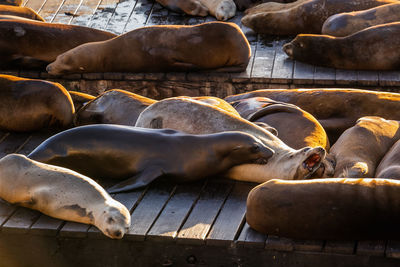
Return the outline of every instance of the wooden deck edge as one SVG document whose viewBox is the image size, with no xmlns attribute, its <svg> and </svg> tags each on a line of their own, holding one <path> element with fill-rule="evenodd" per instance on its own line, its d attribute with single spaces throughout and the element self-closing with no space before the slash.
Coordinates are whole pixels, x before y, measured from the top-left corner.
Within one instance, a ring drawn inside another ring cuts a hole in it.
<svg viewBox="0 0 400 267">
<path fill-rule="evenodd" d="M 336 254 L 320 252 L 286 251 L 268 250 L 263 248 L 221 247 L 216 250 L 215 247 L 172 244 L 146 241 L 142 242 L 123 240 L 53 237 L 37 235 L 7 234 L 0 232 L 0 266 L 71 266 L 75 265 L 86 266 L 192 266 L 200 265 L 209 266 L 306 266 L 377 266 L 381 267 L 388 266 L 399 266 L 400 260 L 381 256 Z"/>
</svg>

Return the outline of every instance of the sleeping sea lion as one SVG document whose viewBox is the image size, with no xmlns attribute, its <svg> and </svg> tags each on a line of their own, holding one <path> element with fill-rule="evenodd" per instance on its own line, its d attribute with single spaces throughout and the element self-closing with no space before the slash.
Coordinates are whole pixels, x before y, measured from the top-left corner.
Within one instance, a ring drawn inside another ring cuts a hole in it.
<svg viewBox="0 0 400 267">
<path fill-rule="evenodd" d="M 38 14 L 32 9 L 27 7 L 14 6 L 10 5 L 3 5 L 0 1 L 0 15 L 8 15 L 25 18 L 44 22 L 45 20 Z"/>
<path fill-rule="evenodd" d="M 400 141 L 397 141 L 390 149 L 385 155 L 381 161 L 376 169 L 375 177 L 378 178 L 384 178 L 400 180 Z"/>
</svg>

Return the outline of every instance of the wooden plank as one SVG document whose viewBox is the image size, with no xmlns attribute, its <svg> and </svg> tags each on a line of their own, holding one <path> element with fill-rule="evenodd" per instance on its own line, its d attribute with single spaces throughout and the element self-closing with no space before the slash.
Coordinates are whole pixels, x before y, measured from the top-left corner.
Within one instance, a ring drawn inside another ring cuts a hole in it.
<svg viewBox="0 0 400 267">
<path fill-rule="evenodd" d="M 232 187 L 232 184 L 228 184 L 214 181 L 208 183 L 196 204 L 182 228 L 179 232 L 177 238 L 177 243 L 192 244 L 204 244 L 205 239 L 215 220 L 224 202 Z"/>
<path fill-rule="evenodd" d="M 6 136 L 6 137 L 3 142 L 0 143 L 0 158 L 4 157 L 6 155 L 18 151 L 25 142 L 29 138 L 29 134 L 23 133 L 11 133 Z"/>
<path fill-rule="evenodd" d="M 26 4 L 25 6 L 31 8 L 37 12 L 39 12 L 43 6 L 48 0 L 29 0 Z"/>
<path fill-rule="evenodd" d="M 381 241 L 377 240 L 373 240 L 375 241 L 358 241 L 356 252 L 357 255 L 365 255 L 380 256 L 384 256 L 385 251 L 386 241 L 382 240 Z"/>
<path fill-rule="evenodd" d="M 115 11 L 118 0 L 102 0 L 100 4 L 97 8 L 94 14 L 91 19 L 90 23 L 88 25 L 89 27 L 103 30 L 104 29 L 105 29 L 108 23 Z"/>
<path fill-rule="evenodd" d="M 102 0 L 84 0 L 83 2 L 77 10 L 74 17 L 71 19 L 70 24 L 72 24 L 84 26 L 88 26 L 97 8 L 100 4 Z"/>
<path fill-rule="evenodd" d="M 265 244 L 265 249 L 271 250 L 284 251 L 293 251 L 294 249 L 294 242 L 292 239 L 281 237 L 276 236 L 272 235 L 268 235 L 268 237 Z"/>
<path fill-rule="evenodd" d="M 159 25 L 164 25 L 168 24 L 167 19 L 169 15 L 169 11 L 158 3 L 154 3 L 154 4 L 152 7 L 151 12 L 148 19 L 146 23 L 146 26 Z"/>
<path fill-rule="evenodd" d="M 115 11 L 113 15 L 109 21 L 105 29 L 116 34 L 122 34 L 130 17 L 138 1 L 139 0 L 133 0 L 129 1 L 119 2 L 116 7 Z"/>
<path fill-rule="evenodd" d="M 247 195 L 251 189 L 255 186 L 254 184 L 242 183 L 236 182 L 223 207 L 211 229 L 207 237 L 206 242 L 207 245 L 211 245 L 228 246 L 233 245 L 236 237 L 239 236 L 241 228 L 245 222 L 246 204 Z"/>
<path fill-rule="evenodd" d="M 398 259 L 400 259 L 400 241 L 398 240 L 389 240 L 387 243 L 385 253 L 386 257 Z"/>
<path fill-rule="evenodd" d="M 143 197 L 147 190 L 147 188 L 130 192 L 120 193 L 112 196 L 113 198 L 123 204 L 130 212 L 130 214 L 133 209 L 135 209 L 138 204 Z M 97 227 L 93 226 L 91 226 L 88 231 L 88 235 L 89 237 L 100 238 L 107 238 Z"/>
<path fill-rule="evenodd" d="M 0 226 L 2 226 L 5 221 L 15 212 L 17 208 L 15 205 L 11 205 L 11 204 L 1 199 L 0 200 Z M 1 231 L 1 227 L 0 229 Z"/>
<path fill-rule="evenodd" d="M 149 189 L 133 212 L 131 218 L 131 225 L 130 229 L 126 235 L 125 238 L 132 240 L 138 240 L 143 241 L 147 232 L 148 232 L 163 209 L 172 194 L 173 194 L 175 187 L 168 183 L 162 183 L 160 184 L 155 184 Z"/>
<path fill-rule="evenodd" d="M 191 210 L 195 204 L 199 197 L 201 192 L 206 184 L 205 180 L 200 182 L 193 184 L 178 185 L 173 195 L 154 224 L 149 231 L 146 236 L 146 240 L 157 241 L 170 241 L 175 239 L 179 230 L 187 218 Z"/>
<path fill-rule="evenodd" d="M 25 155 L 27 155 L 31 152 L 44 141 L 48 138 L 55 134 L 55 132 L 49 132 L 36 132 L 32 134 L 32 135 L 28 137 L 24 145 L 19 148 L 18 153 Z"/>
<path fill-rule="evenodd" d="M 293 79 L 293 83 L 300 84 L 313 84 L 314 80 L 314 72 L 315 68 L 314 65 L 312 65 L 304 63 L 297 61 L 295 61 L 294 66 Z"/>
<path fill-rule="evenodd" d="M 36 222 L 31 226 L 29 233 L 32 234 L 38 235 L 55 236 L 64 224 L 64 221 L 42 214 L 40 214 L 40 216 Z"/>
<path fill-rule="evenodd" d="M 275 49 L 264 45 L 260 43 L 257 44 L 257 47 L 254 60 L 254 61 L 251 73 L 251 80 L 255 82 L 260 81 L 268 82 L 271 78 L 275 56 Z"/>
<path fill-rule="evenodd" d="M 383 71 L 379 72 L 379 85 L 382 86 L 400 86 L 400 71 Z"/>
<path fill-rule="evenodd" d="M 21 207 L 18 207 L 18 208 L 15 213 L 13 213 L 11 217 L 5 222 L 2 228 L 2 232 L 6 233 L 19 234 L 23 234 L 28 232 L 31 225 L 39 218 L 40 214 L 40 212 L 33 210 Z"/>
<path fill-rule="evenodd" d="M 71 221 L 67 222 L 62 226 L 62 227 L 59 232 L 59 235 L 62 237 L 85 238 L 87 237 L 87 232 L 90 227 L 90 225 L 74 222 L 69 222 Z"/>
<path fill-rule="evenodd" d="M 379 79 L 378 72 L 374 71 L 357 71 L 357 80 L 358 85 L 365 86 L 375 86 L 379 84 Z"/>
<path fill-rule="evenodd" d="M 293 247 L 294 245 L 294 250 L 299 251 L 317 252 L 321 252 L 322 251 L 324 242 L 321 240 L 294 240 Z"/>
<path fill-rule="evenodd" d="M 273 69 L 272 71 L 271 80 L 273 80 L 273 83 L 278 83 L 287 84 L 292 82 L 293 76 L 293 71 L 294 61 L 287 57 L 287 56 L 282 50 L 279 46 L 276 50 L 276 52 Z"/>
<path fill-rule="evenodd" d="M 53 18 L 52 22 L 54 23 L 69 24 L 75 16 L 83 1 L 84 0 L 66 0 L 57 13 Z"/>
<path fill-rule="evenodd" d="M 136 29 L 145 25 L 151 13 L 151 10 L 154 4 L 154 1 L 150 0 L 140 0 L 142 1 L 138 1 L 134 9 L 133 10 L 131 15 L 127 23 L 123 32 L 127 32 Z"/>
<path fill-rule="evenodd" d="M 252 68 L 253 70 L 253 65 L 255 57 L 256 50 L 256 46 L 252 45 L 251 48 L 251 57 L 249 61 L 245 71 L 238 73 L 232 73 L 231 76 L 232 82 L 237 83 L 248 81 L 248 80 L 251 76 Z"/>
<path fill-rule="evenodd" d="M 329 68 L 317 66 L 315 67 L 314 78 L 314 84 L 317 85 L 331 85 L 335 84 L 336 76 L 336 70 L 332 68 Z"/>
<path fill-rule="evenodd" d="M 332 240 L 328 240 L 325 245 L 323 249 L 324 252 L 332 253 L 345 254 L 354 254 L 355 252 L 355 250 L 356 242 L 352 241 Z"/>
<path fill-rule="evenodd" d="M 353 85 L 357 84 L 357 78 L 358 80 L 357 71 L 348 70 L 336 69 L 336 81 L 335 83 L 339 85 Z"/>
<path fill-rule="evenodd" d="M 52 22 L 52 20 L 58 11 L 61 7 L 64 1 L 65 0 L 47 0 L 42 7 L 38 13 L 41 16 L 48 22 Z"/>
<path fill-rule="evenodd" d="M 258 232 L 253 229 L 246 223 L 245 223 L 239 237 L 237 241 L 237 245 L 240 246 L 254 248 L 264 248 L 265 246 L 265 242 L 267 238 L 267 235 Z"/>
</svg>

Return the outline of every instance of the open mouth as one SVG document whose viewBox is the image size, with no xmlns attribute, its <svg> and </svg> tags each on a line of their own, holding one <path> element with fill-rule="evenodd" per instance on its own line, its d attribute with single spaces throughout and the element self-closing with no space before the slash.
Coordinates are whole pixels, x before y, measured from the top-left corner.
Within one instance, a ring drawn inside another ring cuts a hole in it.
<svg viewBox="0 0 400 267">
<path fill-rule="evenodd" d="M 303 167 L 309 171 L 309 175 L 308 173 L 304 178 L 308 179 L 319 166 L 321 163 L 321 155 L 317 154 L 319 153 L 314 153 L 306 159 L 303 163 Z"/>
</svg>

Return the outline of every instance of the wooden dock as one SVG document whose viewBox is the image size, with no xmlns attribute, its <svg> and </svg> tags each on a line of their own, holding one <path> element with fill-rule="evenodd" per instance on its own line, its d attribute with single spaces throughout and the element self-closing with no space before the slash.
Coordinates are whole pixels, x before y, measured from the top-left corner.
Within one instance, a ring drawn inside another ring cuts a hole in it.
<svg viewBox="0 0 400 267">
<path fill-rule="evenodd" d="M 94 226 L 58 220 L 29 209 L 12 205 L 0 200 L 0 267 L 19 266 L 127 266 L 334 266 L 400 266 L 400 241 L 354 241 L 295 240 L 264 235 L 253 230 L 245 223 L 246 198 L 248 193 L 255 184 L 237 182 L 221 179 L 210 179 L 192 184 L 171 184 L 160 182 L 141 190 L 113 195 L 113 197 L 125 205 L 131 213 L 132 224 L 129 231 L 122 240 L 112 240 L 105 236 Z M 0 132 L 0 158 L 9 153 L 18 152 L 26 155 L 52 133 L 21 134 Z"/>
</svg>

